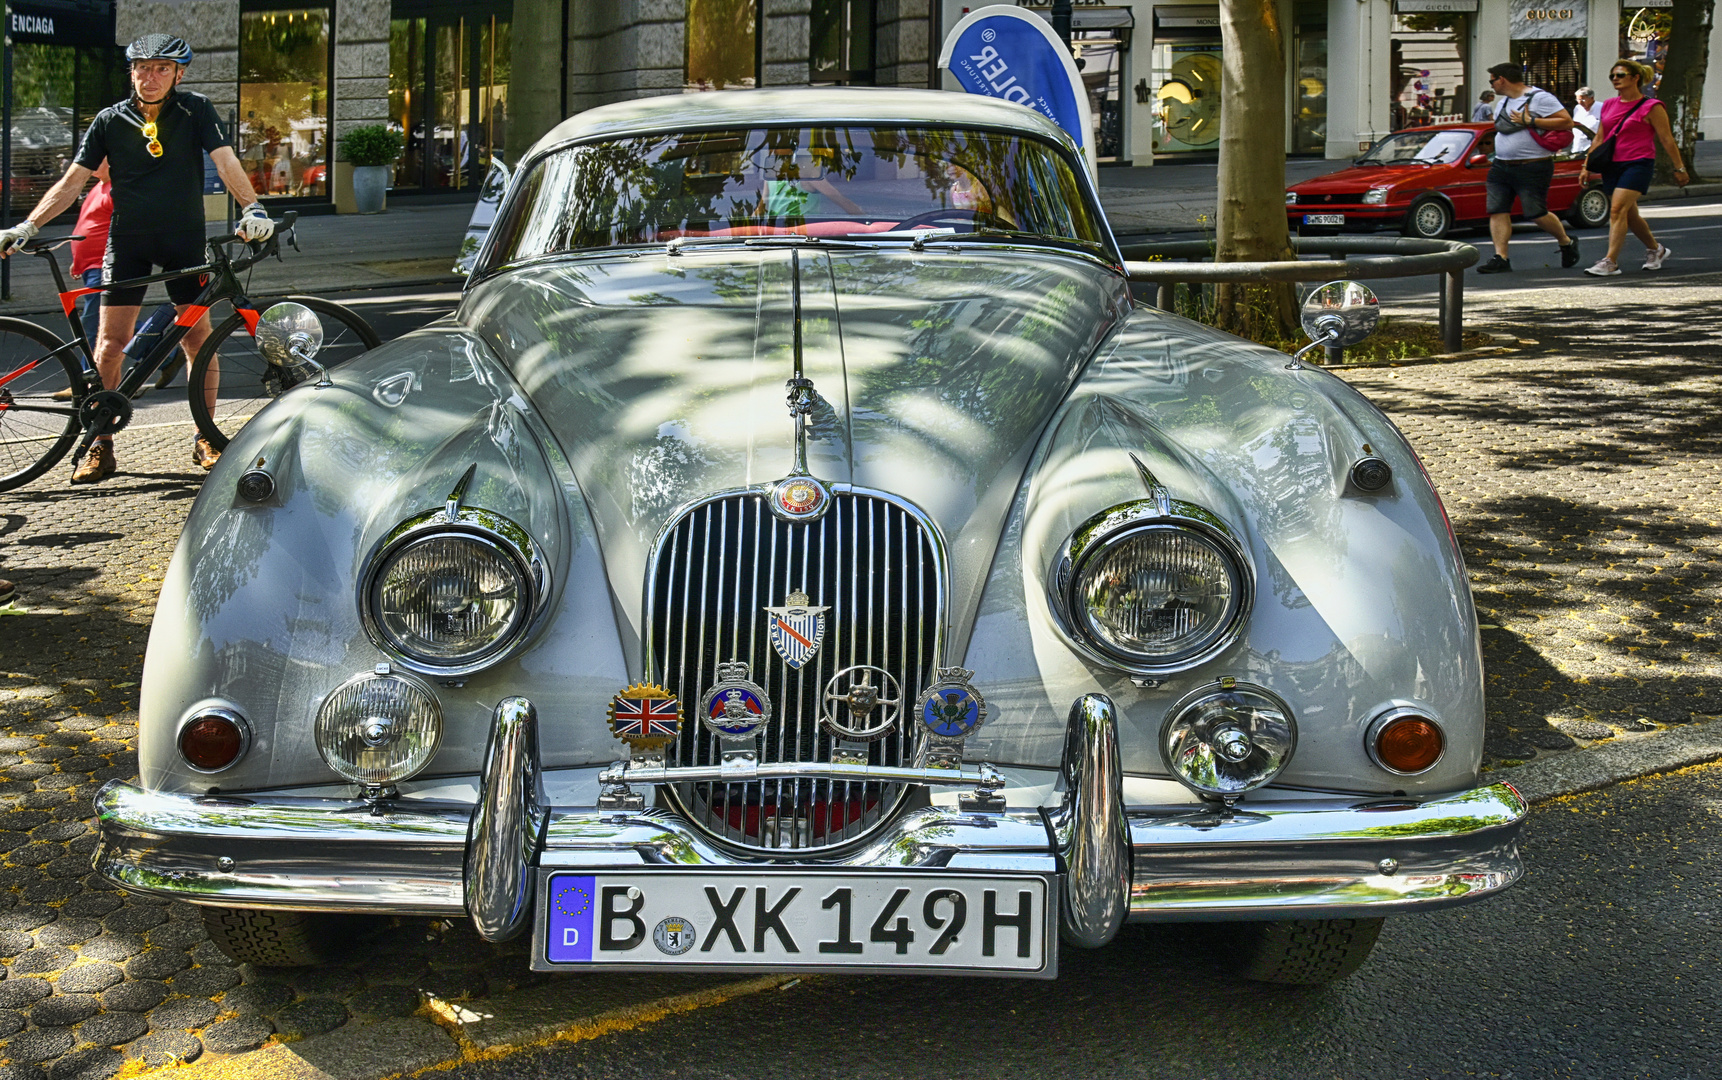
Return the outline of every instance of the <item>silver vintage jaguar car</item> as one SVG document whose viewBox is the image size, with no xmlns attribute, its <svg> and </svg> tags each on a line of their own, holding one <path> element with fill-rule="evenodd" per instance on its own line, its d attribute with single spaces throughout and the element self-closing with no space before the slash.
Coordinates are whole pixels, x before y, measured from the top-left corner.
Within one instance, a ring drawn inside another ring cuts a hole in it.
<svg viewBox="0 0 1722 1080">
<path fill-rule="evenodd" d="M 290 389 L 242 429 L 192 508 L 159 601 L 141 692 L 140 779 L 100 791 L 98 871 L 127 889 L 206 905 L 209 932 L 230 955 L 262 964 L 315 963 L 351 913 L 469 917 L 490 941 L 530 932 L 538 970 L 834 970 L 1054 977 L 1060 945 L 1099 947 L 1130 921 L 1205 920 L 1234 923 L 1242 975 L 1314 983 L 1347 975 L 1368 955 L 1384 918 L 1491 897 L 1522 875 L 1516 840 L 1527 806 L 1507 784 L 1480 782 L 1485 695 L 1467 575 L 1437 495 L 1400 432 L 1346 383 L 1276 352 L 1131 302 L 1124 266 L 1076 147 L 1054 124 L 1017 105 L 952 93 L 846 89 L 709 93 L 608 105 L 568 119 L 519 163 L 456 314 Z M 262 338 L 283 365 L 314 367 L 315 320 L 271 311 Z"/>
</svg>

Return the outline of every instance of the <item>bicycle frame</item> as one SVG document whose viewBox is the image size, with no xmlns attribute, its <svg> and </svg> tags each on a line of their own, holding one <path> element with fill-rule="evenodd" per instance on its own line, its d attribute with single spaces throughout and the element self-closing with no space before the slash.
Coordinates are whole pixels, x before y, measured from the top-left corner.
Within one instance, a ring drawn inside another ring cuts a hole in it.
<svg viewBox="0 0 1722 1080">
<path fill-rule="evenodd" d="M 94 345 L 86 337 L 81 320 L 74 313 L 77 299 L 85 296 L 199 275 L 209 279 L 196 299 L 190 303 L 151 350 L 136 362 L 114 390 L 130 397 L 166 363 L 190 329 L 221 299 L 229 299 L 251 333 L 255 337 L 259 315 L 234 274 L 231 261 L 220 246 L 220 239 L 206 243 L 210 261 L 203 265 L 95 286 L 68 289 L 57 258 L 51 248 L 35 252 L 49 261 L 63 310 L 74 339 L 67 347 L 78 346 L 94 370 Z"/>
</svg>

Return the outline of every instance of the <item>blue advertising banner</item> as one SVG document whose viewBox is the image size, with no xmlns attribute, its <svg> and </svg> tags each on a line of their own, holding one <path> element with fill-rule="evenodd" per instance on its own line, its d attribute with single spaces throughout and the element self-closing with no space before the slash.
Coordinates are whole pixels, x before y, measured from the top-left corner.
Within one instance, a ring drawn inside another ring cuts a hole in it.
<svg viewBox="0 0 1722 1080">
<path fill-rule="evenodd" d="M 969 13 L 954 26 L 944 44 L 938 65 L 949 71 L 965 91 L 1005 99 L 1036 110 L 1062 127 L 1084 152 L 1092 174 L 1096 167 L 1092 120 L 1087 93 L 1069 50 L 1053 33 L 1048 23 L 1037 15 L 1008 5 L 989 5 Z"/>
</svg>

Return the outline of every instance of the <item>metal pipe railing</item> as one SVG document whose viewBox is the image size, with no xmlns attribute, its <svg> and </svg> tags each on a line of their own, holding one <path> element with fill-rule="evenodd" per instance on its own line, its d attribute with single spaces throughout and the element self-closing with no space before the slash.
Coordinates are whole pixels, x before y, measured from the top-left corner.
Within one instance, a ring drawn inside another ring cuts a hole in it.
<svg viewBox="0 0 1722 1080">
<path fill-rule="evenodd" d="M 1480 255 L 1474 246 L 1454 241 L 1388 237 L 1349 236 L 1345 237 L 1292 237 L 1289 242 L 1296 253 L 1330 254 L 1331 258 L 1267 262 L 1177 262 L 1165 260 L 1203 260 L 1213 257 L 1213 244 L 1205 240 L 1134 244 L 1121 247 L 1129 280 L 1156 285 L 1156 307 L 1172 310 L 1176 284 L 1250 283 L 1408 277 L 1434 274 L 1440 277 L 1438 316 L 1444 349 L 1454 353 L 1462 348 L 1464 271 L 1476 263 Z"/>
</svg>

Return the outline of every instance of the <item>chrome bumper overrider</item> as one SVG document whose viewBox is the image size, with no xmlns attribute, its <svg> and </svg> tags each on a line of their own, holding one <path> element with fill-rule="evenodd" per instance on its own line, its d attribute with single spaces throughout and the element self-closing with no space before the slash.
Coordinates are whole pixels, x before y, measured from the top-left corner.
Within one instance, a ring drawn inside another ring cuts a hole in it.
<svg viewBox="0 0 1722 1080">
<path fill-rule="evenodd" d="M 903 813 L 872 842 L 824 865 L 1057 871 L 1062 881 L 1061 932 L 1067 943 L 1091 947 L 1108 942 L 1125 921 L 1365 916 L 1431 909 L 1487 897 L 1522 875 L 1516 840 L 1528 806 L 1508 784 L 1497 784 L 1426 801 L 1330 797 L 1240 804 L 1239 809 L 1125 806 L 1113 703 L 1089 694 L 1072 705 L 1057 807 L 1013 806 L 998 814 L 935 805 Z M 535 711 L 524 698 L 509 698 L 498 705 L 476 804 L 403 800 L 374 807 L 350 800 L 275 796 L 204 796 L 151 792 L 114 780 L 95 797 L 100 836 L 94 865 L 105 877 L 133 891 L 214 905 L 456 916 L 469 913 L 484 937 L 501 941 L 527 925 L 535 868 L 626 868 L 659 863 L 707 873 L 787 862 L 731 853 L 674 814 L 545 805 L 538 761 Z"/>
</svg>

